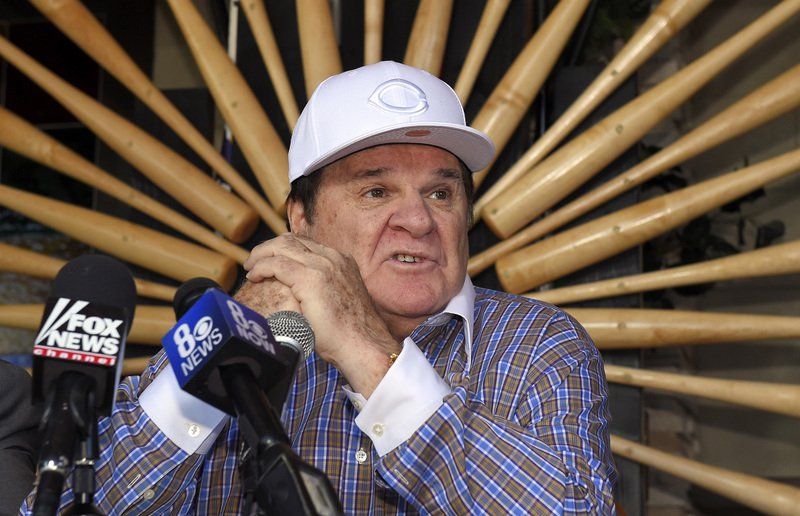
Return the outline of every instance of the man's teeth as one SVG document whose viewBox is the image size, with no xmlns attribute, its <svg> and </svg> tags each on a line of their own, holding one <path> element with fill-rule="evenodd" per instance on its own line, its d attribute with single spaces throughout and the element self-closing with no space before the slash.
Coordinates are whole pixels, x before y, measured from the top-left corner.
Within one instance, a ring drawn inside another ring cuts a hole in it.
<svg viewBox="0 0 800 516">
<path fill-rule="evenodd" d="M 412 263 L 410 262 L 420 262 L 422 258 L 415 257 L 410 255 L 400 254 L 399 254 L 394 257 L 399 261 Z"/>
</svg>

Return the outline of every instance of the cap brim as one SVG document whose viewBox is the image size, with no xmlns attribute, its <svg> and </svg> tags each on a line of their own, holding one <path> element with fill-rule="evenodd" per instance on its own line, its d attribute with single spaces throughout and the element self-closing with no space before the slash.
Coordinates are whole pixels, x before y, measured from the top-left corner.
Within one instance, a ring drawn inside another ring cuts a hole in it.
<svg viewBox="0 0 800 516">
<path fill-rule="evenodd" d="M 492 161 L 495 149 L 493 142 L 483 133 L 470 127 L 458 124 L 429 123 L 407 123 L 382 128 L 374 133 L 367 133 L 328 152 L 309 164 L 302 174 L 307 175 L 324 166 L 353 153 L 372 147 L 385 144 L 418 144 L 435 146 L 447 150 L 463 161 L 471 171 L 475 172 L 485 169 Z"/>
</svg>

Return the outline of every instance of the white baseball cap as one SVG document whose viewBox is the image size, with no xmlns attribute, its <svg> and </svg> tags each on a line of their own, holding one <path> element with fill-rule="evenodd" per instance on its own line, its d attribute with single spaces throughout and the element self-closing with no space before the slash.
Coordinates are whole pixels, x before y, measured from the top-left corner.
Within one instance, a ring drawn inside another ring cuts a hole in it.
<svg viewBox="0 0 800 516">
<path fill-rule="evenodd" d="M 292 136 L 288 154 L 290 182 L 350 154 L 376 145 L 396 143 L 415 143 L 435 146 L 447 150 L 462 160 L 471 171 L 479 171 L 490 164 L 494 154 L 494 145 L 487 135 L 466 125 L 463 109 L 455 92 L 444 82 L 425 71 L 391 61 L 384 61 L 332 76 L 319 85 L 308 102 L 298 120 Z"/>
</svg>

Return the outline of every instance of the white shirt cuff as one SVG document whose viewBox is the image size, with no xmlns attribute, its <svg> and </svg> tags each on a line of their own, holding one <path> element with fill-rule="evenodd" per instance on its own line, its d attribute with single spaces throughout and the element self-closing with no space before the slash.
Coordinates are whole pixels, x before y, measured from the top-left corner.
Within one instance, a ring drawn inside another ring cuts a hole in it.
<svg viewBox="0 0 800 516">
<path fill-rule="evenodd" d="M 405 338 L 402 351 L 364 405 L 355 421 L 358 427 L 371 439 L 378 454 L 384 456 L 411 437 L 436 411 L 443 404 L 443 398 L 453 390 L 438 374 L 411 338 Z"/>
<path fill-rule="evenodd" d="M 172 368 L 168 366 L 163 369 L 139 397 L 139 403 L 146 414 L 167 437 L 188 454 L 204 454 L 210 449 L 228 419 L 228 415 L 180 389 Z"/>
</svg>

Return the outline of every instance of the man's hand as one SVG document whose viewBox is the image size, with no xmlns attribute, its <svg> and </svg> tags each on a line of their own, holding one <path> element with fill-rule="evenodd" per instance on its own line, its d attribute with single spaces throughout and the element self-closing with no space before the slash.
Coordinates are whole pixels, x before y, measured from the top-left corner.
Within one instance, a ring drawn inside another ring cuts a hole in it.
<svg viewBox="0 0 800 516">
<path fill-rule="evenodd" d="M 262 283 L 269 279 L 275 280 L 290 290 L 292 296 L 299 304 L 299 310 L 311 323 L 316 339 L 316 353 L 341 371 L 355 390 L 368 397 L 388 370 L 390 353 L 399 353 L 401 346 L 391 335 L 385 323 L 378 314 L 364 284 L 355 261 L 335 250 L 294 234 L 284 234 L 254 248 L 244 265 L 251 290 L 258 299 L 262 297 L 254 283 Z M 264 305 L 249 305 L 263 314 L 257 306 Z M 242 302 L 249 304 L 246 298 Z"/>
</svg>

